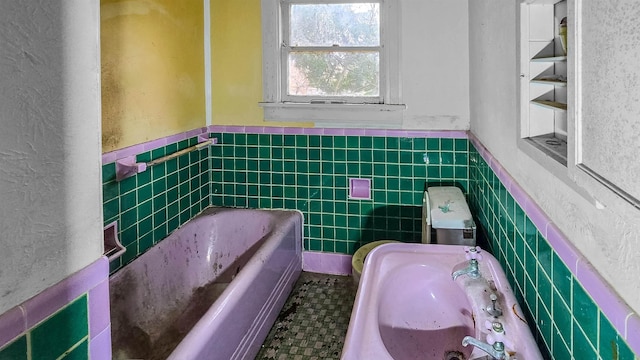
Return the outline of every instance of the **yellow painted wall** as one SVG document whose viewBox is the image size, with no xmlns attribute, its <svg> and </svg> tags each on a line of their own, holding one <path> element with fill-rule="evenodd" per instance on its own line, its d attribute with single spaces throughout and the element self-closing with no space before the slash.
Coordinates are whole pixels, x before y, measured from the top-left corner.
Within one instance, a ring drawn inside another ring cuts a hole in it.
<svg viewBox="0 0 640 360">
<path fill-rule="evenodd" d="M 204 8 L 202 0 L 101 0 L 101 51 L 102 73 L 102 114 L 103 152 L 109 151 L 205 126 L 204 63 Z"/>
<path fill-rule="evenodd" d="M 214 125 L 265 126 L 308 126 L 312 128 L 312 124 L 264 122 L 262 109 L 258 104 L 262 99 L 262 56 L 261 13 L 260 0 L 211 0 L 211 37 L 212 59 L 212 121 Z"/>
</svg>

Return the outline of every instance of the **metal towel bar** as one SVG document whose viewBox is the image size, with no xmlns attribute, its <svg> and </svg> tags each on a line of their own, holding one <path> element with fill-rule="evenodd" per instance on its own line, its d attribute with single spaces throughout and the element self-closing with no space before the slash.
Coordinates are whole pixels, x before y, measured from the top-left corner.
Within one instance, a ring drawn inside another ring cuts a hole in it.
<svg viewBox="0 0 640 360">
<path fill-rule="evenodd" d="M 124 158 L 116 161 L 116 180 L 119 181 L 135 175 L 138 173 L 144 172 L 149 167 L 160 164 L 167 161 L 196 150 L 199 150 L 203 148 L 217 143 L 217 138 L 210 138 L 212 139 L 207 139 L 197 144 L 181 150 L 169 155 L 147 162 L 136 162 L 136 158 L 135 155 Z"/>
</svg>

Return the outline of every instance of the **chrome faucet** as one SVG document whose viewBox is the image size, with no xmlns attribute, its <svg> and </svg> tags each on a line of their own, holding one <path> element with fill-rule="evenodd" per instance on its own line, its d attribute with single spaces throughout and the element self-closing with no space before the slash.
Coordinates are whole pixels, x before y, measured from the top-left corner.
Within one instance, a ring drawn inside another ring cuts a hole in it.
<svg viewBox="0 0 640 360">
<path fill-rule="evenodd" d="M 486 310 L 488 314 L 496 318 L 502 315 L 502 309 L 499 309 L 501 308 L 497 306 L 497 302 L 498 296 L 494 293 L 490 293 L 489 297 L 491 301 L 491 305 L 487 306 Z"/>
<path fill-rule="evenodd" d="M 462 341 L 462 345 L 465 347 L 471 345 L 485 352 L 491 356 L 495 359 L 500 360 L 505 360 L 506 358 L 504 343 L 500 342 L 496 342 L 492 345 L 490 345 L 470 336 L 465 336 Z"/>
<path fill-rule="evenodd" d="M 472 278 L 475 279 L 479 277 L 480 275 L 478 265 L 478 261 L 475 259 L 470 259 L 467 267 L 463 269 L 456 271 L 452 273 L 452 277 L 454 281 L 461 275 L 467 275 Z"/>
</svg>

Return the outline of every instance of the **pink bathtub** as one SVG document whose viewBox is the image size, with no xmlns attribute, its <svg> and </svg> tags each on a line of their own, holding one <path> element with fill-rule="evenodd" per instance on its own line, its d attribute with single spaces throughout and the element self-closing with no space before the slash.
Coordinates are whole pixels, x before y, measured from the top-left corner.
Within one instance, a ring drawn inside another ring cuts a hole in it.
<svg viewBox="0 0 640 360">
<path fill-rule="evenodd" d="M 113 350 L 114 359 L 251 359 L 256 355 L 301 271 L 302 215 L 296 211 L 256 210 L 212 207 L 204 211 L 147 252 L 112 276 L 110 280 L 110 291 Z"/>
</svg>

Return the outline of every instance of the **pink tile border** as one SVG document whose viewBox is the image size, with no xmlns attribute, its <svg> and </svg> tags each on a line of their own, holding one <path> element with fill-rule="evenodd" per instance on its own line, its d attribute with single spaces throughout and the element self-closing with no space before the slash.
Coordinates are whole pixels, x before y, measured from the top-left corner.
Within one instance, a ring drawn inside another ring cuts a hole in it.
<svg viewBox="0 0 640 360">
<path fill-rule="evenodd" d="M 204 134 L 208 132 L 206 127 L 202 127 L 162 138 L 153 140 L 139 144 L 134 145 L 124 148 L 102 154 L 102 164 L 108 164 L 127 157 L 130 156 L 134 156 L 144 152 L 152 150 L 180 141 Z"/>
<path fill-rule="evenodd" d="M 20 306 L 11 309 L 0 316 L 0 348 L 9 343 L 27 330 L 24 309 Z"/>
<path fill-rule="evenodd" d="M 112 358 L 111 330 L 110 326 L 109 326 L 94 338 L 91 340 L 90 347 L 90 359 L 95 360 L 111 360 Z"/>
<path fill-rule="evenodd" d="M 107 258 L 103 256 L 91 264 L 65 279 L 41 292 L 37 295 L 5 313 L 0 316 L 0 348 L 14 340 L 18 336 L 32 328 L 36 325 L 85 293 L 90 293 L 98 287 L 103 287 L 88 297 L 88 305 L 89 311 L 88 316 L 90 330 L 96 332 L 104 331 L 109 325 L 109 308 L 108 287 L 109 265 Z M 91 324 L 92 319 L 104 319 L 95 325 Z M 106 292 L 103 286 L 106 282 Z M 92 345 L 90 335 L 90 346 Z"/>
<path fill-rule="evenodd" d="M 107 328 L 110 326 L 110 312 L 104 310 L 110 308 L 109 285 L 109 279 L 107 278 L 93 288 L 89 290 L 88 298 L 89 302 L 89 316 L 90 330 L 89 335 L 91 340 L 92 340 Z"/>
<path fill-rule="evenodd" d="M 360 136 L 419 137 L 432 138 L 436 137 L 443 138 L 456 138 L 467 139 L 468 135 L 467 131 L 457 130 L 409 130 L 387 129 L 372 129 L 350 128 L 310 128 L 288 127 L 269 127 L 247 126 L 234 126 L 212 125 L 207 128 L 208 132 L 231 133 L 264 134 L 306 135 L 323 135 L 346 136 Z"/>
<path fill-rule="evenodd" d="M 640 354 L 640 318 L 616 293 L 592 265 L 575 247 L 529 195 L 510 175 L 485 147 L 476 136 L 470 133 L 468 138 L 478 152 L 494 171 L 498 177 L 532 221 L 549 242 L 554 250 L 593 299 L 597 305 L 619 333 L 623 335 L 627 343 L 636 354 Z"/>
<path fill-rule="evenodd" d="M 442 130 L 433 131 L 413 130 L 371 129 L 347 128 L 315 128 L 281 127 L 239 126 L 210 125 L 210 126 L 195 129 L 123 148 L 102 154 L 102 164 L 108 164 L 127 157 L 137 155 L 144 152 L 153 150 L 176 142 L 207 133 L 215 132 L 226 133 L 267 134 L 300 135 L 323 135 L 346 136 L 380 136 L 403 137 L 420 137 L 463 138 L 467 138 L 467 132 L 455 130 L 450 131 Z"/>
<path fill-rule="evenodd" d="M 303 251 L 302 255 L 303 263 L 303 271 L 337 275 L 351 275 L 352 266 L 351 261 L 352 256 L 344 254 L 309 251 Z"/>
</svg>

